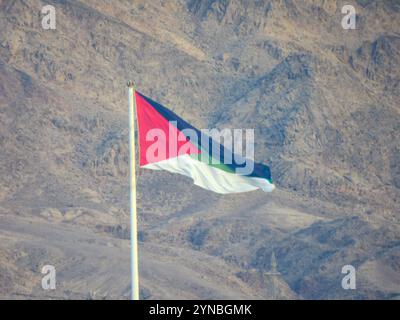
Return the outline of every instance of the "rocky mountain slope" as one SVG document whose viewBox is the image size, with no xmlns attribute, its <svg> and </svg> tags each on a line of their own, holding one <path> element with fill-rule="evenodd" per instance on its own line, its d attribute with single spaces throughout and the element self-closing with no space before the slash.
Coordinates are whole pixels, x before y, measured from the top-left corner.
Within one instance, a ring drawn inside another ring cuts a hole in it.
<svg viewBox="0 0 400 320">
<path fill-rule="evenodd" d="M 129 297 L 129 249 L 128 148 L 126 80 L 133 79 L 140 91 L 167 106 L 198 128 L 255 128 L 255 159 L 271 166 L 277 190 L 269 195 L 259 192 L 222 196 L 197 188 L 187 178 L 163 172 L 139 170 L 138 189 L 142 298 L 172 298 L 339 299 L 392 298 L 400 294 L 400 226 L 399 222 L 400 168 L 399 103 L 400 63 L 400 6 L 397 0 L 376 1 L 364 0 L 353 1 L 357 14 L 356 30 L 343 30 L 341 8 L 348 2 L 316 0 L 293 1 L 195 0 L 164 1 L 58 0 L 49 2 L 56 7 L 57 30 L 44 30 L 41 26 L 41 9 L 48 1 L 30 0 L 0 1 L 0 298 L 106 298 L 125 299 Z M 41 288 L 41 266 L 52 263 L 57 269 L 57 290 L 47 292 Z M 341 268 L 349 263 L 357 269 L 357 290 L 343 290 Z M 272 252 L 276 254 L 280 279 L 267 280 Z"/>
</svg>

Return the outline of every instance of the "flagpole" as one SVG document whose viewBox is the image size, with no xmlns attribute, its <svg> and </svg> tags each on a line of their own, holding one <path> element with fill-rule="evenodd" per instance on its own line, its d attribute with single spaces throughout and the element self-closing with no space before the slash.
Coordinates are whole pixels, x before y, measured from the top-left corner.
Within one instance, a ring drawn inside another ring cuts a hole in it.
<svg viewBox="0 0 400 320">
<path fill-rule="evenodd" d="M 135 138 L 135 123 L 134 114 L 136 109 L 135 88 L 133 83 L 129 80 L 128 84 L 129 120 L 130 163 L 130 213 L 131 235 L 131 300 L 139 300 L 139 288 L 138 255 L 138 240 L 137 217 L 136 194 L 136 166 L 135 145 L 136 147 Z"/>
</svg>

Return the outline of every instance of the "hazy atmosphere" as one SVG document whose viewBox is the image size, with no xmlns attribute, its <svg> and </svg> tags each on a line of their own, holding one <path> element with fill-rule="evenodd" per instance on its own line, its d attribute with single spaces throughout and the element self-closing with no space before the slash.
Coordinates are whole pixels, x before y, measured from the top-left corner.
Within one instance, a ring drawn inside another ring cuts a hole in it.
<svg viewBox="0 0 400 320">
<path fill-rule="evenodd" d="M 170 0 L 56 0 L 0 0 L 0 299 L 130 299 L 129 141 L 127 81 L 132 80 L 139 91 L 170 109 L 197 128 L 251 128 L 255 133 L 254 160 L 270 166 L 276 190 L 266 193 L 259 191 L 224 195 L 198 188 L 189 178 L 171 173 L 137 168 L 140 299 L 395 299 L 400 297 L 400 4 L 398 0 L 298 0 Z M 57 287 L 53 290 L 43 290 L 41 270 L 47 264 L 57 269 Z M 356 288 L 344 289 L 342 267 L 352 265 L 356 275 Z M 44 29 L 42 7 L 53 5 L 56 13 L 55 28 Z M 355 29 L 343 26 L 343 5 L 352 5 L 356 11 Z"/>
</svg>

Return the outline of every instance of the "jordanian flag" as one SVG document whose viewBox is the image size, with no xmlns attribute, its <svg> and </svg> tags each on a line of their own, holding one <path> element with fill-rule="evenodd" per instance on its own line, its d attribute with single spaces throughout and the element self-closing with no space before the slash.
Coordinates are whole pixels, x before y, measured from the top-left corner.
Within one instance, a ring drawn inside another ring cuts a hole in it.
<svg viewBox="0 0 400 320">
<path fill-rule="evenodd" d="M 140 167 L 156 170 L 165 170 L 192 178 L 196 186 L 222 194 L 244 192 L 260 189 L 267 192 L 272 191 L 275 187 L 272 181 L 270 170 L 268 166 L 256 163 L 252 160 L 234 153 L 211 137 L 203 132 L 195 128 L 168 109 L 156 102 L 136 91 L 135 96 L 139 138 L 139 151 Z"/>
</svg>

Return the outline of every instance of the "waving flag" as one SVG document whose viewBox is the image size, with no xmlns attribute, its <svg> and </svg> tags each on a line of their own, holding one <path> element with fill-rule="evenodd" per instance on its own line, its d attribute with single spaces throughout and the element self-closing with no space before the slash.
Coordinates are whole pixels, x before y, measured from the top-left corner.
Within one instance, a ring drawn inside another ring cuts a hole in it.
<svg viewBox="0 0 400 320">
<path fill-rule="evenodd" d="M 135 90 L 136 109 L 139 138 L 139 155 L 140 167 L 156 170 L 165 170 L 192 178 L 196 186 L 222 194 L 244 192 L 259 189 L 269 192 L 276 188 L 273 184 L 269 167 L 265 165 L 254 163 L 252 159 L 248 159 L 232 152 L 201 131 L 195 128 L 168 109 Z"/>
</svg>

